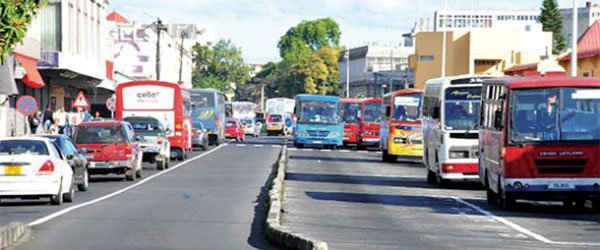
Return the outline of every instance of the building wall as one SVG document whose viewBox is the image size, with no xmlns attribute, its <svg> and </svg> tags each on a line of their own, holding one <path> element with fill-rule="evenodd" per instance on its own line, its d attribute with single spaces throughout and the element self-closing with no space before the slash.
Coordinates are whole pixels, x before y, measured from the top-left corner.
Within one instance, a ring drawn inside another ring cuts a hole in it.
<svg viewBox="0 0 600 250">
<path fill-rule="evenodd" d="M 447 37 L 446 52 L 446 76 L 450 76 L 466 74 L 500 74 L 503 69 L 516 65 L 538 62 L 549 53 L 552 46 L 552 36 L 550 32 L 528 32 L 480 30 L 472 31 L 452 31 L 446 32 Z M 443 32 L 421 32 L 416 35 L 416 51 L 412 67 L 415 72 L 415 87 L 422 88 L 425 81 L 441 76 L 442 58 L 442 48 Z"/>
<path fill-rule="evenodd" d="M 586 31 L 588 27 L 592 25 L 596 20 L 600 20 L 600 4 L 590 2 L 586 2 L 586 6 L 584 7 L 578 8 L 578 32 L 577 37 L 580 38 L 582 34 Z M 562 33 L 567 42 L 567 48 L 571 47 L 571 37 L 573 32 L 572 27 L 573 22 L 572 21 L 572 8 L 566 8 L 558 10 L 562 13 L 563 25 Z"/>
<path fill-rule="evenodd" d="M 542 25 L 539 18 L 541 12 L 538 10 L 502 10 L 498 11 L 484 10 L 437 10 L 434 15 L 434 31 L 450 31 L 476 29 L 488 29 L 514 31 L 542 31 Z"/>
<path fill-rule="evenodd" d="M 600 77 L 600 56 L 590 58 L 578 59 L 577 75 L 580 77 L 586 76 L 587 77 Z M 566 71 L 566 75 L 571 76 L 571 63 L 570 59 L 565 61 L 559 61 L 559 64 L 564 67 Z"/>
</svg>

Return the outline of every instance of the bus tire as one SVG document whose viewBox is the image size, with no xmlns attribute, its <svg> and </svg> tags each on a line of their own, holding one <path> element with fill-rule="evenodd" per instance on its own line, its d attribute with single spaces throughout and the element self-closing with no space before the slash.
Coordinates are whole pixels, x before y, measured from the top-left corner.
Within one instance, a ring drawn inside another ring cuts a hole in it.
<svg viewBox="0 0 600 250">
<path fill-rule="evenodd" d="M 439 188 L 447 188 L 450 184 L 450 180 L 444 179 L 440 176 L 441 175 L 436 174 L 436 178 L 437 182 Z"/>
<path fill-rule="evenodd" d="M 595 213 L 600 213 L 600 199 L 592 199 L 591 202 L 592 208 L 592 212 Z"/>
<path fill-rule="evenodd" d="M 516 205 L 516 199 L 505 193 L 503 189 L 502 188 L 500 181 L 498 184 L 499 186 L 498 191 L 498 203 L 502 209 L 509 211 L 514 209 Z"/>
<path fill-rule="evenodd" d="M 489 179 L 486 172 L 485 179 L 486 197 L 487 204 L 490 205 L 497 205 L 498 201 L 498 197 L 496 193 L 491 189 L 489 183 Z"/>
<path fill-rule="evenodd" d="M 297 148 L 304 148 L 304 145 L 301 143 L 294 143 L 294 146 Z"/>
<path fill-rule="evenodd" d="M 428 168 L 427 180 L 428 184 L 436 184 L 437 182 L 436 176 L 435 172 L 434 172 L 429 169 Z"/>
</svg>

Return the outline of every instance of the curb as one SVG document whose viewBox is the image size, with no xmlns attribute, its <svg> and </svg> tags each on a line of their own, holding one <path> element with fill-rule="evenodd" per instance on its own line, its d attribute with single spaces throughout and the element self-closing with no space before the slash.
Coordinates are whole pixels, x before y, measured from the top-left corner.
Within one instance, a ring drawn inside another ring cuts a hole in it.
<svg viewBox="0 0 600 250">
<path fill-rule="evenodd" d="M 29 231 L 29 226 L 20 222 L 12 222 L 7 225 L 0 227 L 0 249 L 4 249 L 16 243 L 23 235 Z"/>
<path fill-rule="evenodd" d="M 277 244 L 290 249 L 309 250 L 327 250 L 328 246 L 325 242 L 309 238 L 297 233 L 292 232 L 281 225 L 281 213 L 283 204 L 285 172 L 287 160 L 287 146 L 284 145 L 281 152 L 278 160 L 276 172 L 273 178 L 269 192 L 269 207 L 264 230 L 267 239 Z"/>
</svg>

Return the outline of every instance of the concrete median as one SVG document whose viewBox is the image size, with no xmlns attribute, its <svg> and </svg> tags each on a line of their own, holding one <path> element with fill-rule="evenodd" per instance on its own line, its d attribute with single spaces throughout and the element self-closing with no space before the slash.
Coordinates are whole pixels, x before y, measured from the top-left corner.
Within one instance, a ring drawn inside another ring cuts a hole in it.
<svg viewBox="0 0 600 250">
<path fill-rule="evenodd" d="M 264 228 L 267 239 L 278 245 L 283 246 L 289 249 L 314 250 L 327 250 L 328 248 L 327 243 L 315 239 L 311 239 L 300 234 L 293 232 L 281 225 L 281 216 L 283 204 L 284 192 L 285 171 L 287 162 L 287 146 L 284 146 L 279 157 L 276 171 L 272 178 L 271 186 L 269 192 L 269 207 L 268 214 L 266 218 L 265 229 Z"/>
<path fill-rule="evenodd" d="M 20 222 L 12 222 L 7 225 L 0 226 L 0 249 L 4 249 L 14 244 L 19 241 L 19 239 L 29 231 L 29 226 Z"/>
</svg>

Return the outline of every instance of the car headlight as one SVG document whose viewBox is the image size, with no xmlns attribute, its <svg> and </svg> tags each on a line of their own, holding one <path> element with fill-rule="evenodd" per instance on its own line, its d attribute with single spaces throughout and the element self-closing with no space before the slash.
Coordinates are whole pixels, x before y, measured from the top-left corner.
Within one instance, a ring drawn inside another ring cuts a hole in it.
<svg viewBox="0 0 600 250">
<path fill-rule="evenodd" d="M 305 132 L 298 132 L 296 135 L 299 137 L 306 137 L 309 135 Z"/>
<path fill-rule="evenodd" d="M 469 158 L 469 154 L 468 151 L 450 151 L 449 154 L 449 158 L 452 159 L 460 159 Z"/>
<path fill-rule="evenodd" d="M 394 143 L 405 143 L 405 139 L 400 137 L 394 137 L 393 139 Z"/>
<path fill-rule="evenodd" d="M 341 135 L 337 132 L 331 132 L 328 134 L 328 138 L 335 138 L 340 136 Z"/>
</svg>

